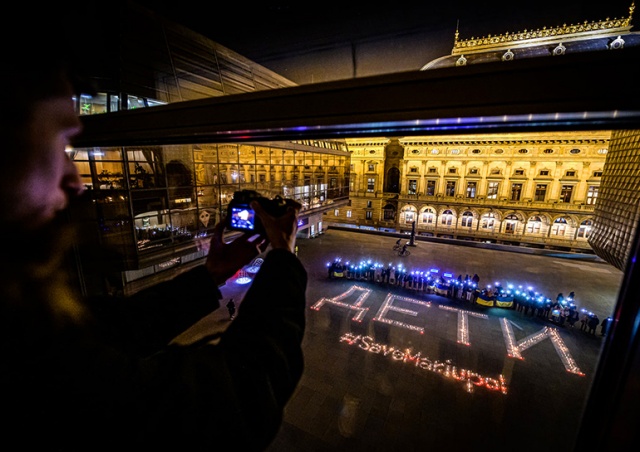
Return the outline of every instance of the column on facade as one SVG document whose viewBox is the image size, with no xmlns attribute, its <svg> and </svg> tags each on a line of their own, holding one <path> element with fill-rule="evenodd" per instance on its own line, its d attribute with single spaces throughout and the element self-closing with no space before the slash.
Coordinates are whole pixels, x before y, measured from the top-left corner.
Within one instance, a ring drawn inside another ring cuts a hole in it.
<svg viewBox="0 0 640 452">
<path fill-rule="evenodd" d="M 443 197 L 446 193 L 446 170 L 448 161 L 444 159 L 441 163 L 441 169 L 442 169 L 439 175 L 439 185 L 440 193 L 441 193 Z"/>
<path fill-rule="evenodd" d="M 591 162 L 586 160 L 586 162 L 582 162 L 583 170 L 578 176 L 580 181 L 576 185 L 575 193 L 583 193 L 585 197 L 582 201 L 585 205 L 587 201 L 586 198 L 589 184 L 588 181 L 590 178 L 589 170 Z"/>
<path fill-rule="evenodd" d="M 401 161 L 400 190 L 400 194 L 403 195 L 407 195 L 408 193 L 408 171 L 407 169 L 408 163 L 405 158 Z"/>
<path fill-rule="evenodd" d="M 553 176 L 552 189 L 553 197 L 549 198 L 558 201 L 560 197 L 562 186 L 561 180 L 563 175 L 559 173 L 563 170 L 562 169 L 563 162 L 557 160 Z"/>
<path fill-rule="evenodd" d="M 527 175 L 527 186 L 525 191 L 526 195 L 523 199 L 528 199 L 532 201 L 534 200 L 536 187 L 535 174 L 535 170 L 537 161 L 529 161 L 529 171 Z M 525 229 L 526 227 L 526 221 L 525 223 Z"/>
<path fill-rule="evenodd" d="M 506 187 L 505 188 L 506 194 L 505 198 L 510 202 L 512 201 L 513 187 L 514 182 L 512 178 L 513 176 L 512 161 L 509 160 L 505 162 L 505 183 Z M 499 228 L 498 233 L 506 233 L 506 222 L 504 218 L 500 225 L 500 230 Z"/>
<path fill-rule="evenodd" d="M 459 190 L 463 198 L 464 199 L 468 199 L 466 198 L 467 192 L 466 194 L 467 186 L 467 178 L 466 180 L 467 172 L 467 161 L 462 160 L 464 161 L 461 161 L 460 176 L 460 183 L 461 187 L 459 187 Z M 458 220 L 456 223 L 456 229 L 457 231 L 458 224 Z M 460 214 L 458 215 L 458 219 L 459 221 Z"/>
<path fill-rule="evenodd" d="M 483 192 L 484 194 L 484 198 L 486 201 L 488 193 L 489 175 L 489 163 L 486 159 L 482 162 L 481 177 L 481 181 L 483 182 L 484 188 Z"/>
</svg>

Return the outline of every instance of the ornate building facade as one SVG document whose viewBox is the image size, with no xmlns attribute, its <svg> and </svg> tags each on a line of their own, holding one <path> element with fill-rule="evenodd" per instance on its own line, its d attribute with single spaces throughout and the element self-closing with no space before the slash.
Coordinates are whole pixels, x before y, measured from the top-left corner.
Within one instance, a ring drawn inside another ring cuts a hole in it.
<svg viewBox="0 0 640 452">
<path fill-rule="evenodd" d="M 596 132 L 518 133 L 510 134 L 364 139 L 348 139 L 351 156 L 350 205 L 325 213 L 332 225 L 343 225 L 389 232 L 411 232 L 415 229 L 417 235 L 590 252 L 588 240 L 611 135 L 610 131 Z"/>
<path fill-rule="evenodd" d="M 561 57 L 568 54 L 595 51 L 619 50 L 628 47 L 640 45 L 640 34 L 631 31 L 635 2 L 632 1 L 628 10 L 628 15 L 624 17 L 591 21 L 554 27 L 544 27 L 540 29 L 519 31 L 481 37 L 473 37 L 462 40 L 456 30 L 452 53 L 433 60 L 424 65 L 422 70 L 491 62 L 502 62 L 507 64 L 511 61 L 520 59 L 546 57 Z"/>
<path fill-rule="evenodd" d="M 594 214 L 611 139 L 611 131 L 593 132 L 575 132 L 552 133 L 413 137 L 405 138 L 347 139 L 352 156 L 350 206 L 325 213 L 329 224 L 391 232 L 414 232 L 418 235 L 594 253 L 589 239 L 594 222 Z M 518 32 L 508 32 L 500 35 L 463 39 L 456 33 L 452 53 L 425 64 L 422 70 L 495 62 L 507 64 L 516 59 L 550 57 L 559 58 L 567 54 L 591 51 L 615 51 L 640 45 L 640 35 L 630 30 L 635 5 L 632 1 L 627 17 Z"/>
</svg>

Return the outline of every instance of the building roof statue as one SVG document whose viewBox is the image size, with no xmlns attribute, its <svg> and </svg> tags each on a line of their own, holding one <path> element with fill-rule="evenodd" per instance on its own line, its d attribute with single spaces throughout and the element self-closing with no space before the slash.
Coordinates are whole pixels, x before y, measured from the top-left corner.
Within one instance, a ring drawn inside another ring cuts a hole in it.
<svg viewBox="0 0 640 452">
<path fill-rule="evenodd" d="M 625 47 L 640 46 L 640 34 L 631 30 L 635 2 L 632 0 L 627 17 L 593 21 L 547 28 L 520 31 L 467 39 L 460 39 L 459 28 L 456 28 L 452 53 L 434 60 L 423 66 L 421 70 L 498 61 L 508 62 L 515 59 L 551 56 L 560 56 L 565 54 L 601 50 L 617 50 Z"/>
</svg>

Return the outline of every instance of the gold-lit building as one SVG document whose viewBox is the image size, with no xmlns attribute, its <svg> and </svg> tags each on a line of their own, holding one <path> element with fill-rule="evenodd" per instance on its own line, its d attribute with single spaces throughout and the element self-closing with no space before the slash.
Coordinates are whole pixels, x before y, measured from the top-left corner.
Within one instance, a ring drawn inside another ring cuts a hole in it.
<svg viewBox="0 0 640 452">
<path fill-rule="evenodd" d="M 417 137 L 394 139 L 348 139 L 351 160 L 350 205 L 325 214 L 327 222 L 383 231 L 415 232 L 419 236 L 425 236 L 583 251 L 591 250 L 588 241 L 611 132 L 590 132 L 515 133 L 511 134 Z"/>
<path fill-rule="evenodd" d="M 588 239 L 594 223 L 594 214 L 612 131 L 598 132 L 501 133 L 494 135 L 447 135 L 401 138 L 347 139 L 352 156 L 350 206 L 325 213 L 327 224 L 391 232 L 404 232 L 424 236 L 507 244 L 593 253 Z M 587 51 L 615 51 L 640 44 L 640 35 L 630 30 L 635 5 L 632 1 L 626 17 L 475 38 L 461 39 L 457 30 L 452 53 L 425 64 L 422 70 L 449 68 L 492 62 L 507 65 L 516 60 L 551 57 L 556 58 Z M 556 89 L 563 90 L 561 82 Z"/>
</svg>

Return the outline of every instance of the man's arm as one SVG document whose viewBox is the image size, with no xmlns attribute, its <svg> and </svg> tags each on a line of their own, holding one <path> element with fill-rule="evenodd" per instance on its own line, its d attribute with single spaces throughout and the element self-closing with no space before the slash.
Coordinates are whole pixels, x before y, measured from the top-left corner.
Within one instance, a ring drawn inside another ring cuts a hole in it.
<svg viewBox="0 0 640 452">
<path fill-rule="evenodd" d="M 172 279 L 150 287 L 128 297 L 101 297 L 87 300 L 87 305 L 93 314 L 96 325 L 105 340 L 116 348 L 138 356 L 146 356 L 166 347 L 171 340 L 207 315 L 219 308 L 219 301 L 222 297 L 217 285 L 203 264 L 195 268 L 176 276 Z"/>
<path fill-rule="evenodd" d="M 145 412 L 137 413 L 139 418 L 149 420 L 147 429 L 141 430 L 145 443 L 160 445 L 183 441 L 182 446 L 212 447 L 229 438 L 238 450 L 264 450 L 276 435 L 281 424 L 284 408 L 300 380 L 303 370 L 302 342 L 305 326 L 307 273 L 297 257 L 287 250 L 277 249 L 270 251 L 240 305 L 235 319 L 223 333 L 219 342 L 215 343 L 170 346 L 166 351 L 153 356 L 144 365 L 145 387 Z"/>
</svg>

